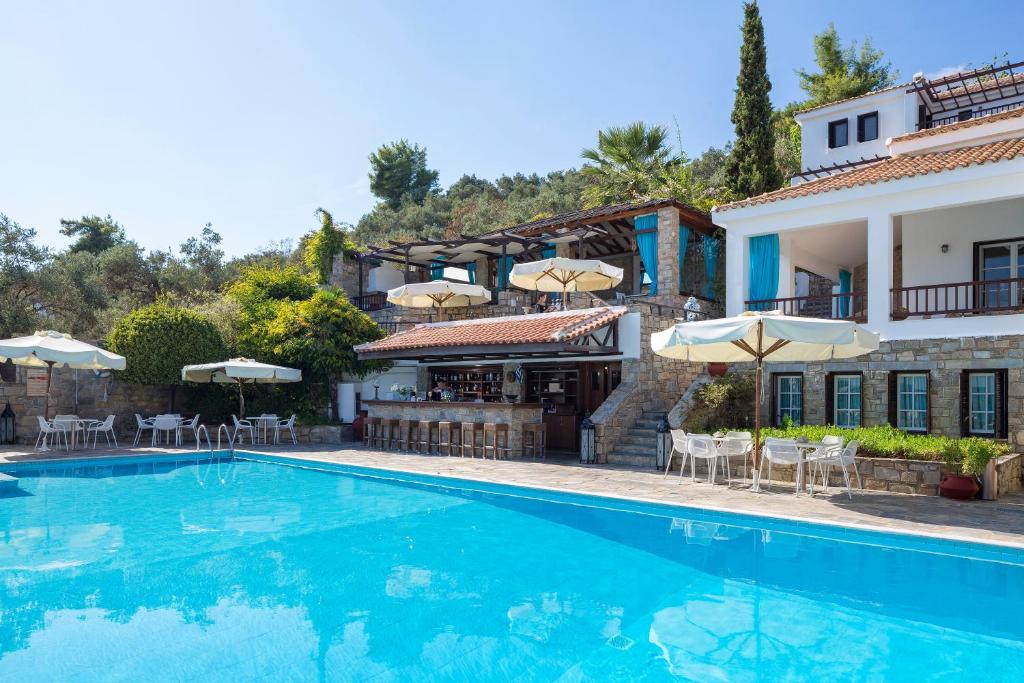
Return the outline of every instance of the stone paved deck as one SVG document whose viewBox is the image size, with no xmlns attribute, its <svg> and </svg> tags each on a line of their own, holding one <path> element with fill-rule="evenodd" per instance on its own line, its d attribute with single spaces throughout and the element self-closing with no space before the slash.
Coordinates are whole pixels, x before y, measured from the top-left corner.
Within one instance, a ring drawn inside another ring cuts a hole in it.
<svg viewBox="0 0 1024 683">
<path fill-rule="evenodd" d="M 833 489 L 827 494 L 793 496 L 792 487 L 776 486 L 774 491 L 756 494 L 741 485 L 693 483 L 674 474 L 667 478 L 656 472 L 617 466 L 583 466 L 571 461 L 491 460 L 454 458 L 385 452 L 355 446 L 350 448 L 326 445 L 259 447 L 245 450 L 307 459 L 506 484 L 585 493 L 785 518 L 824 522 L 843 526 L 880 529 L 972 541 L 1024 547 L 1024 506 L 1017 497 L 1001 502 L 972 501 L 963 503 L 937 497 L 867 491 L 855 494 L 851 502 L 843 490 Z M 70 457 L 79 458 L 114 454 L 144 456 L 156 453 L 196 453 L 192 450 L 142 448 L 133 449 L 73 451 Z M 43 454 L 0 448 L 0 462 L 39 460 Z M 44 455 L 62 459 L 70 456 L 64 451 Z"/>
</svg>

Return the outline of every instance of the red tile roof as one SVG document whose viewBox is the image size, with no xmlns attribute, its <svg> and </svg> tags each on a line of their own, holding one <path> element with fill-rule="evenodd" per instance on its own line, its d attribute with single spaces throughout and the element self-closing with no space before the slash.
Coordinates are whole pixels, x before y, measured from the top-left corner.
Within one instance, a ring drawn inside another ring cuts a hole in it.
<svg viewBox="0 0 1024 683">
<path fill-rule="evenodd" d="M 795 110 L 793 114 L 797 115 L 840 104 L 855 100 L 866 98 L 874 95 L 904 88 L 907 88 L 914 83 L 909 82 L 885 87 L 862 94 L 853 96 L 838 100 Z"/>
<path fill-rule="evenodd" d="M 569 341 L 589 333 L 619 318 L 627 311 L 626 307 L 603 307 L 597 308 L 512 316 L 420 324 L 382 339 L 354 347 L 357 352 L 376 352 L 426 348 L 513 344 L 522 343 L 531 344 Z"/>
<path fill-rule="evenodd" d="M 970 119 L 966 121 L 921 130 L 909 133 L 893 138 L 894 142 L 901 142 L 970 128 L 995 122 L 1017 118 L 1024 116 L 1024 107 L 1017 108 L 986 116 Z"/>
<path fill-rule="evenodd" d="M 717 208 L 718 212 L 754 205 L 764 204 L 859 186 L 884 182 L 971 166 L 1007 160 L 1024 155 L 1024 138 L 1019 137 L 980 145 L 927 153 L 897 155 L 871 164 L 728 204 Z"/>
</svg>

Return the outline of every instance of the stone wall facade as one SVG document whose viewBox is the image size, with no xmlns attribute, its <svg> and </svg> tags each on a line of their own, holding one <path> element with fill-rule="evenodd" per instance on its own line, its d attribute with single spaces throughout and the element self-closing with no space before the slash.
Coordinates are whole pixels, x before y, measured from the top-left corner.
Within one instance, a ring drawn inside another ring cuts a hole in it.
<svg viewBox="0 0 1024 683">
<path fill-rule="evenodd" d="M 52 375 L 49 416 L 60 414 L 74 414 L 84 418 L 102 419 L 111 414 L 116 416 L 114 427 L 119 437 L 134 436 L 136 428 L 134 412 L 147 416 L 170 410 L 171 390 L 166 386 L 139 385 L 121 381 L 114 372 L 101 377 L 90 370 L 75 370 L 64 368 L 55 368 Z M 38 435 L 38 416 L 44 415 L 45 397 L 28 397 L 24 368 L 16 368 L 14 381 L 0 383 L 0 412 L 9 401 L 16 416 L 16 437 L 20 443 L 33 443 Z M 179 388 L 176 405 L 179 411 L 183 410 L 184 394 Z"/>
<path fill-rule="evenodd" d="M 869 426 L 889 424 L 888 406 L 889 374 L 895 371 L 926 372 L 930 378 L 929 402 L 931 418 L 930 433 L 954 437 L 962 435 L 960 416 L 961 371 L 1005 370 L 1007 378 L 1006 420 L 1009 444 L 1015 449 L 1024 449 L 1024 335 L 994 337 L 974 337 L 883 341 L 876 352 L 851 360 L 814 363 L 794 363 L 766 364 L 766 389 L 763 409 L 770 419 L 771 394 L 774 388 L 771 382 L 771 373 L 800 373 L 803 377 L 803 421 L 807 424 L 825 424 L 834 421 L 826 413 L 826 373 L 862 372 L 862 425 Z"/>
</svg>

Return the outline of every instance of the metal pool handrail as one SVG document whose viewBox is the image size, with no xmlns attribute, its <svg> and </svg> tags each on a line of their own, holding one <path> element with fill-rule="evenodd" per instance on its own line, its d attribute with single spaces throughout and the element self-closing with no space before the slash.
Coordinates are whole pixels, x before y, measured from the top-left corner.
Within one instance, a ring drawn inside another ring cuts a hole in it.
<svg viewBox="0 0 1024 683">
<path fill-rule="evenodd" d="M 232 454 L 234 453 L 234 449 L 233 438 L 226 424 L 222 424 L 218 427 L 217 434 L 217 450 L 221 450 L 221 431 L 223 431 L 227 440 L 229 448 Z"/>
<path fill-rule="evenodd" d="M 200 445 L 199 434 L 202 433 L 205 437 L 207 444 L 208 449 L 212 456 L 213 452 L 213 449 L 210 437 L 207 428 L 205 424 L 200 424 L 196 430 L 197 437 L 196 442 L 196 450 L 199 451 Z"/>
</svg>

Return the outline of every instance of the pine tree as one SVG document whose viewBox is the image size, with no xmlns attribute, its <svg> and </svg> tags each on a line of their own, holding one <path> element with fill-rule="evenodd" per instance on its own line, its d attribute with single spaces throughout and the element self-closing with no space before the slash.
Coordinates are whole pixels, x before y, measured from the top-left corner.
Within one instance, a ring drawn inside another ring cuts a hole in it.
<svg viewBox="0 0 1024 683">
<path fill-rule="evenodd" d="M 774 157 L 774 138 L 772 126 L 772 107 L 769 97 L 771 86 L 766 67 L 766 52 L 763 25 L 756 2 L 751 1 L 744 4 L 743 42 L 740 53 L 740 69 L 738 74 L 735 101 L 731 119 L 735 127 L 736 138 L 727 171 L 730 188 L 736 195 L 744 198 L 777 189 L 782 185 L 782 177 Z"/>
</svg>

